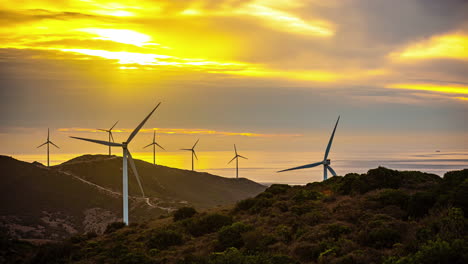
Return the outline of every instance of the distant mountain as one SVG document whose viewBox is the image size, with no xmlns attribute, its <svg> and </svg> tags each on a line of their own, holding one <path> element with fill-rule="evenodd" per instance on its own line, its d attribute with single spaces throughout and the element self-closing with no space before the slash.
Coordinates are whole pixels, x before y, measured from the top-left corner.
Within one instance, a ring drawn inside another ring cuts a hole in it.
<svg viewBox="0 0 468 264">
<path fill-rule="evenodd" d="M 350 263 L 361 264 L 374 263 L 397 264 L 457 264 L 468 263 L 468 169 L 446 173 L 443 178 L 433 174 L 410 171 L 401 172 L 380 167 L 363 174 L 349 174 L 343 177 L 333 177 L 323 182 L 310 183 L 305 186 L 273 185 L 255 197 L 242 200 L 234 206 L 196 212 L 190 208 L 182 208 L 176 211 L 173 216 L 127 227 L 116 225 L 104 235 L 93 237 L 86 235 L 76 236 L 64 242 L 37 248 L 27 248 L 10 239 L 10 244 L 24 253 L 16 255 L 35 263 L 120 263 L 210 264 L 275 264 L 322 263 L 341 264 Z"/>
<path fill-rule="evenodd" d="M 28 163 L 5 156 L 0 156 L 0 169 L 2 173 L 0 180 L 0 225 L 5 226 L 14 237 L 26 239 L 42 239 L 53 240 L 62 239 L 76 233 L 91 232 L 102 233 L 110 222 L 121 221 L 122 199 L 121 193 L 122 185 L 122 157 L 95 155 L 85 155 L 73 159 L 62 164 L 48 168 L 39 163 Z M 189 205 L 198 208 L 208 208 L 220 205 L 227 205 L 262 192 L 267 187 L 246 179 L 229 179 L 209 174 L 182 170 L 155 165 L 135 159 L 136 165 L 142 179 L 147 199 L 142 198 L 133 173 L 129 174 L 130 222 L 140 222 L 166 215 L 179 207 Z"/>
</svg>

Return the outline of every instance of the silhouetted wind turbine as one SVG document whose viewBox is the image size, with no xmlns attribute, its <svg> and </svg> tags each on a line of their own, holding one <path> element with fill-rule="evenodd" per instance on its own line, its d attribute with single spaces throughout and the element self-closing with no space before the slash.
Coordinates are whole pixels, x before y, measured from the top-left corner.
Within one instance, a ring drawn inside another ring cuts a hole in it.
<svg viewBox="0 0 468 264">
<path fill-rule="evenodd" d="M 235 158 L 236 160 L 236 179 L 238 179 L 238 159 L 239 157 L 245 159 L 249 159 L 245 157 L 238 154 L 237 151 L 235 143 L 234 145 L 235 155 L 233 159 L 228 162 L 229 165 Z"/>
<path fill-rule="evenodd" d="M 288 169 L 279 171 L 277 172 L 282 172 L 286 171 L 302 169 L 315 167 L 321 165 L 325 166 L 324 167 L 324 180 L 327 180 L 327 169 L 331 172 L 333 176 L 337 176 L 336 175 L 335 171 L 331 168 L 330 163 L 331 165 L 330 159 L 327 159 L 332 143 L 335 133 L 340 117 L 340 115 L 337 120 L 330 139 L 328 144 L 326 150 L 324 157 L 324 160 L 319 162 L 301 166 Z"/>
<path fill-rule="evenodd" d="M 42 147 L 42 146 L 47 144 L 47 167 L 49 167 L 49 145 L 51 144 L 57 148 L 60 148 L 51 141 L 50 140 L 50 134 L 49 129 L 48 127 L 47 141 L 36 148 L 38 148 Z"/>
<path fill-rule="evenodd" d="M 192 155 L 192 171 L 194 171 L 194 155 L 197 160 L 198 160 L 197 156 L 194 149 L 195 149 L 195 147 L 199 141 L 199 138 L 195 143 L 191 149 L 180 149 L 182 150 L 191 151 Z"/>
<path fill-rule="evenodd" d="M 120 143 L 108 142 L 99 140 L 89 139 L 77 137 L 70 137 L 76 139 L 83 140 L 100 144 L 113 147 L 122 147 L 123 151 L 123 169 L 122 167 L 123 175 L 123 221 L 127 226 L 129 222 L 128 211 L 128 175 L 127 158 L 130 162 L 131 168 L 135 176 L 138 183 L 143 196 L 145 198 L 145 194 L 134 162 L 130 152 L 128 149 L 128 145 L 131 141 L 136 135 L 146 122 L 153 113 L 159 106 L 162 103 L 158 103 L 158 104 L 146 117 L 133 131 L 125 142 Z"/>
<path fill-rule="evenodd" d="M 116 125 L 119 121 L 117 121 L 111 128 L 107 130 L 105 129 L 97 129 L 97 130 L 103 131 L 108 133 L 109 141 L 110 143 L 112 139 L 112 142 L 115 142 L 112 134 L 112 130 Z M 109 156 L 111 156 L 111 147 L 109 144 L 108 148 L 109 146 Z"/>
<path fill-rule="evenodd" d="M 164 150 L 166 150 L 163 147 L 158 144 L 155 140 L 156 136 L 155 138 L 155 132 L 157 131 L 154 131 L 153 140 L 154 141 L 143 148 L 146 148 L 152 145 L 153 147 L 153 164 L 155 164 L 155 147 L 157 146 Z"/>
</svg>

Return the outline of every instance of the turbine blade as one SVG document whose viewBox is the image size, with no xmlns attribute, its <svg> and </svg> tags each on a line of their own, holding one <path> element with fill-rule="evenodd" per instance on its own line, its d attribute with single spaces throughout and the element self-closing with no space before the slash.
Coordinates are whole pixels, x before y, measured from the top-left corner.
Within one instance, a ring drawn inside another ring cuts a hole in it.
<svg viewBox="0 0 468 264">
<path fill-rule="evenodd" d="M 129 150 L 127 148 L 127 154 L 130 162 L 131 168 L 135 176 L 139 186 L 141 192 L 143 197 L 145 197 L 145 195 L 141 182 L 141 180 L 138 173 L 133 159 L 131 154 Z"/>
<path fill-rule="evenodd" d="M 141 128 L 146 122 L 149 118 L 159 106 L 162 103 L 158 103 L 158 104 L 146 117 L 134 130 L 130 135 L 126 142 L 129 143 L 130 143 L 133 138 L 134 138 Z"/>
<path fill-rule="evenodd" d="M 199 139 L 198 139 L 193 146 L 192 148 L 193 150 L 199 141 Z"/>
<path fill-rule="evenodd" d="M 156 131 L 154 129 L 153 138 L 153 142 L 155 142 L 155 133 Z"/>
<path fill-rule="evenodd" d="M 191 149 L 179 149 L 181 150 L 190 151 L 194 151 Z"/>
<path fill-rule="evenodd" d="M 114 128 L 119 121 L 118 121 L 108 130 L 110 131 Z"/>
<path fill-rule="evenodd" d="M 110 132 L 108 130 L 102 129 L 95 129 L 97 130 L 105 132 Z"/>
<path fill-rule="evenodd" d="M 154 144 L 155 143 L 151 143 L 149 144 L 142 148 L 146 148 Z"/>
<path fill-rule="evenodd" d="M 153 143 L 155 144 L 162 149 L 165 150 L 162 146 L 155 142 Z"/>
<path fill-rule="evenodd" d="M 37 147 L 38 148 L 39 148 L 48 143 L 49 141 L 46 142 Z"/>
<path fill-rule="evenodd" d="M 335 133 L 338 123 L 340 119 L 340 116 L 339 116 L 336 123 L 330 139 L 328 144 L 327 147 L 324 158 L 324 160 L 326 160 L 328 156 L 332 143 Z"/>
<path fill-rule="evenodd" d="M 192 153 L 193 153 L 196 159 L 197 161 L 198 159 L 198 158 L 195 151 L 192 149 Z"/>
<path fill-rule="evenodd" d="M 336 172 L 329 166 L 326 166 L 329 171 L 331 172 L 333 176 L 337 176 Z"/>
<path fill-rule="evenodd" d="M 60 149 L 58 146 L 53 143 L 54 142 L 49 141 L 52 145 L 59 149 Z"/>
<path fill-rule="evenodd" d="M 249 158 L 239 155 L 237 156 L 240 157 L 244 159 L 248 159 Z"/>
<path fill-rule="evenodd" d="M 50 132 L 48 127 L 48 131 L 47 140 L 48 142 L 50 137 Z"/>
<path fill-rule="evenodd" d="M 239 156 L 236 155 L 235 157 L 230 160 L 227 164 L 229 164 Z"/>
<path fill-rule="evenodd" d="M 112 132 L 109 130 L 111 140 L 113 141 L 111 142 L 115 142 L 115 140 L 114 140 Z"/>
<path fill-rule="evenodd" d="M 316 162 L 318 163 L 309 164 L 305 165 L 292 168 L 279 171 L 277 172 L 281 172 L 295 170 L 309 168 L 315 167 L 323 164 L 323 162 Z"/>
<path fill-rule="evenodd" d="M 235 153 L 236 157 L 238 155 L 235 143 L 234 145 Z"/>
<path fill-rule="evenodd" d="M 78 139 L 81 140 L 87 141 L 104 145 L 108 146 L 121 147 L 122 145 L 122 144 L 110 142 L 106 141 L 90 139 L 77 137 L 69 136 L 72 138 Z"/>
</svg>

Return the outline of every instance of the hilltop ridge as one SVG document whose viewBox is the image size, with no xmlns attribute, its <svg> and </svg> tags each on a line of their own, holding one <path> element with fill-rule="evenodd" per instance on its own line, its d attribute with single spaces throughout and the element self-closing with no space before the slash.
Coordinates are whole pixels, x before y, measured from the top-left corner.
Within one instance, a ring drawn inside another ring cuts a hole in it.
<svg viewBox="0 0 468 264">
<path fill-rule="evenodd" d="M 362 264 L 373 263 L 396 264 L 460 264 L 468 262 L 468 221 L 466 217 L 468 209 L 468 170 L 447 172 L 443 178 L 433 174 L 410 171 L 396 171 L 380 167 L 363 174 L 349 174 L 343 177 L 333 177 L 326 181 L 310 183 L 305 186 L 273 185 L 257 196 L 240 201 L 235 206 L 198 212 L 188 207 L 177 210 L 172 216 L 126 227 L 116 224 L 109 226 L 107 233 L 97 237 L 86 235 L 77 236 L 65 242 L 32 250 L 34 263 L 57 263 L 65 260 L 71 263 L 136 263 L 151 264 L 292 264 L 301 263 Z"/>
</svg>

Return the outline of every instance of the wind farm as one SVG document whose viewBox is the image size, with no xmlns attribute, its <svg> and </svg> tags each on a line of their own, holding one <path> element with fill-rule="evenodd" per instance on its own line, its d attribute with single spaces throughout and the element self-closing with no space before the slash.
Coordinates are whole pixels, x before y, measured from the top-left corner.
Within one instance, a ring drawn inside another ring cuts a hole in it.
<svg viewBox="0 0 468 264">
<path fill-rule="evenodd" d="M 0 263 L 37 264 L 61 263 L 180 264 L 468 264 L 468 74 L 468 1 L 402 0 L 305 1 L 241 0 L 130 1 L 118 0 L 17 1 L 3 0 L 0 6 L 0 130 Z"/>
</svg>

